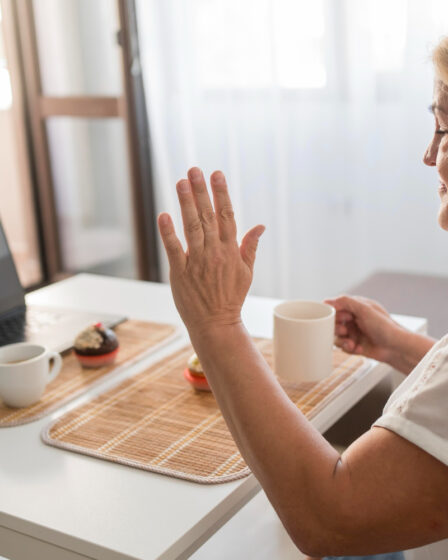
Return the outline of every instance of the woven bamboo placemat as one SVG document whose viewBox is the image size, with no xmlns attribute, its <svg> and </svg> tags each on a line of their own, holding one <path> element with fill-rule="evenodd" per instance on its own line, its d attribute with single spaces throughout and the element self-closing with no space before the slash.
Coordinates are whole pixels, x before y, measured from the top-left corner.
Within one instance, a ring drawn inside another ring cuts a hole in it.
<svg viewBox="0 0 448 560">
<path fill-rule="evenodd" d="M 9 427 L 32 422 L 48 414 L 105 379 L 108 375 L 116 373 L 172 339 L 176 334 L 177 329 L 174 325 L 134 320 L 127 320 L 119 325 L 114 329 L 121 344 L 115 364 L 93 369 L 82 368 L 72 351 L 64 353 L 62 369 L 56 379 L 49 383 L 41 399 L 33 405 L 23 408 L 11 408 L 4 405 L 0 398 L 0 427 Z"/>
<path fill-rule="evenodd" d="M 151 367 L 65 415 L 48 426 L 42 433 L 42 440 L 50 445 L 150 471 L 202 483 L 214 483 L 225 482 L 246 476 L 250 472 L 241 456 L 221 414 L 213 395 L 206 392 L 195 392 L 183 377 L 182 373 L 192 352 L 192 347 L 188 346 L 167 357 Z M 308 418 L 312 418 L 317 412 L 355 380 L 357 375 L 364 371 L 367 359 L 334 350 L 334 372 L 322 382 L 283 386 L 287 394 Z M 256 343 L 271 366 L 272 364 L 272 340 L 256 339 Z"/>
</svg>

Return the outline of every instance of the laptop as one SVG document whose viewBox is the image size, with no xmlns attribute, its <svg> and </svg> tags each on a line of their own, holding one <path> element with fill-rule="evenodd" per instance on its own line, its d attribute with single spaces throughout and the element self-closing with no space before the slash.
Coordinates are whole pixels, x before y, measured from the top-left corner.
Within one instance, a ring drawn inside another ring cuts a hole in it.
<svg viewBox="0 0 448 560">
<path fill-rule="evenodd" d="M 12 343 L 26 341 L 41 344 L 57 352 L 61 352 L 72 347 L 76 335 L 87 326 L 100 322 L 107 327 L 113 327 L 127 318 L 119 315 L 64 309 L 59 307 L 26 305 L 24 291 L 20 283 L 15 265 L 0 220 L 0 346 Z"/>
</svg>

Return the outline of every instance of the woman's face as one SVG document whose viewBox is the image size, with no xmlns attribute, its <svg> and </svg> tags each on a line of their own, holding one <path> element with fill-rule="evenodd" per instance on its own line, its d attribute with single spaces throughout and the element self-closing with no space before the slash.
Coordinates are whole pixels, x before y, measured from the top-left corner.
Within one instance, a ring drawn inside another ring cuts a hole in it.
<svg viewBox="0 0 448 560">
<path fill-rule="evenodd" d="M 448 88 L 439 81 L 437 81 L 434 88 L 434 96 L 432 108 L 435 120 L 435 129 L 433 137 L 424 155 L 424 164 L 431 166 L 436 166 L 438 173 L 440 182 L 438 190 L 441 202 L 439 207 L 438 220 L 439 224 L 443 229 L 448 231 Z"/>
</svg>

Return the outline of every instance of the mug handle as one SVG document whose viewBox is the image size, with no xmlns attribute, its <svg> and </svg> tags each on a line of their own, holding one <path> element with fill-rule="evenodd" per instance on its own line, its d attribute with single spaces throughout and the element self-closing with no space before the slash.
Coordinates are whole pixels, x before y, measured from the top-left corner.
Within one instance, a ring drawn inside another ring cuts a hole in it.
<svg viewBox="0 0 448 560">
<path fill-rule="evenodd" d="M 49 363 L 53 358 L 54 362 L 54 363 L 52 367 L 49 372 L 49 374 L 47 380 L 47 384 L 57 377 L 57 376 L 60 372 L 62 364 L 62 359 L 59 353 L 55 352 L 49 352 L 48 357 Z"/>
</svg>

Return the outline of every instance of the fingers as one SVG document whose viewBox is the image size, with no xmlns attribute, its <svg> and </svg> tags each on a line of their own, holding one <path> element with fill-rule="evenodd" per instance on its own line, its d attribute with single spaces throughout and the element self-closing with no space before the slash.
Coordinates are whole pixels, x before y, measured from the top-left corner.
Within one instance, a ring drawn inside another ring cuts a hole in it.
<svg viewBox="0 0 448 560">
<path fill-rule="evenodd" d="M 353 314 L 359 313 L 364 309 L 369 308 L 373 309 L 389 316 L 389 314 L 380 303 L 372 299 L 362 296 L 352 296 L 342 295 L 335 298 L 325 300 L 325 302 L 335 307 L 336 311 L 347 311 Z"/>
<path fill-rule="evenodd" d="M 188 172 L 188 179 L 182 179 L 177 184 L 177 189 L 183 220 L 185 235 L 190 253 L 201 251 L 208 245 L 217 245 L 219 241 L 236 241 L 236 226 L 233 210 L 224 175 L 221 171 L 215 171 L 210 178 L 211 182 L 215 211 L 212 205 L 202 171 L 198 167 L 193 167 Z M 264 231 L 264 226 L 257 226 L 246 234 L 241 244 L 240 249 L 241 256 L 248 266 L 253 267 L 258 240 Z"/>
<path fill-rule="evenodd" d="M 348 332 L 348 329 L 345 323 L 343 322 L 340 323 L 336 322 L 335 327 L 335 334 L 340 337 L 342 337 L 347 336 Z"/>
<path fill-rule="evenodd" d="M 346 330 L 344 326 L 347 322 L 355 320 L 355 314 L 342 307 L 339 301 L 339 297 L 334 299 L 328 299 L 324 300 L 324 302 L 334 307 L 336 311 L 335 324 L 336 322 L 336 334 L 344 335 Z M 339 334 L 338 329 L 340 326 L 342 330 L 341 330 Z"/>
<path fill-rule="evenodd" d="M 336 315 L 335 319 L 336 329 L 341 325 L 360 323 L 362 324 L 366 319 L 366 313 L 372 310 L 369 305 L 359 299 L 352 297 L 343 295 L 333 299 L 328 299 L 324 302 L 333 306 L 336 311 Z"/>
<path fill-rule="evenodd" d="M 358 300 L 365 303 L 370 306 L 377 311 L 386 315 L 389 315 L 388 311 L 384 308 L 381 304 L 374 300 L 363 296 L 355 296 Z"/>
<path fill-rule="evenodd" d="M 204 234 L 203 230 L 192 191 L 190 182 L 186 179 L 181 179 L 176 185 L 181 211 L 185 236 L 190 253 L 198 252 L 202 252 L 204 245 Z"/>
<path fill-rule="evenodd" d="M 351 313 L 352 315 L 356 315 L 360 310 L 363 304 L 355 298 L 349 296 L 343 295 L 336 298 L 331 299 L 327 299 L 324 301 L 335 308 L 337 312 L 339 311 L 343 311 Z"/>
<path fill-rule="evenodd" d="M 335 345 L 340 348 L 344 351 L 351 354 L 363 354 L 363 347 L 352 339 L 344 337 L 336 337 L 335 341 Z"/>
<path fill-rule="evenodd" d="M 252 270 L 255 262 L 255 257 L 259 239 L 265 230 L 265 226 L 259 225 L 253 228 L 246 233 L 241 243 L 240 248 L 240 253 L 242 258 L 248 267 Z"/>
<path fill-rule="evenodd" d="M 211 183 L 215 210 L 210 199 L 203 173 L 198 167 L 193 167 L 188 172 L 188 180 L 184 179 L 178 182 L 177 188 L 183 219 L 185 234 L 190 252 L 203 249 L 205 245 L 215 245 L 220 241 L 236 241 L 236 225 L 233 210 L 224 175 L 221 171 L 215 171 L 211 177 Z"/>
<path fill-rule="evenodd" d="M 356 300 L 349 296 L 340 296 L 333 299 L 326 299 L 325 303 L 333 306 L 336 310 L 335 331 L 335 344 L 344 351 L 350 353 L 360 353 L 361 347 L 358 342 L 359 338 L 359 331 L 356 323 L 356 319 L 359 314 L 361 304 Z"/>
<path fill-rule="evenodd" d="M 158 226 L 168 258 L 171 269 L 185 269 L 186 257 L 181 244 L 175 232 L 175 228 L 170 216 L 166 213 L 161 213 L 158 218 Z"/>
<path fill-rule="evenodd" d="M 350 321 L 344 324 L 336 324 L 335 329 L 335 344 L 346 352 L 350 353 L 359 354 L 363 353 L 363 348 L 361 344 L 361 333 L 355 321 Z"/>
<path fill-rule="evenodd" d="M 211 176 L 210 180 L 212 189 L 215 209 L 219 231 L 220 238 L 223 242 L 236 240 L 236 235 L 237 231 L 232 204 L 228 191 L 224 174 L 220 171 L 215 171 Z"/>
<path fill-rule="evenodd" d="M 354 347 L 354 342 L 349 339 L 345 337 L 336 337 L 334 342 L 336 346 L 347 352 L 351 352 Z"/>
<path fill-rule="evenodd" d="M 355 315 L 352 313 L 348 311 L 344 310 L 339 310 L 341 311 L 336 311 L 336 322 L 345 323 L 349 321 L 353 321 L 355 319 Z"/>
<path fill-rule="evenodd" d="M 202 225 L 205 243 L 216 243 L 219 239 L 219 234 L 217 220 L 209 195 L 204 177 L 202 171 L 197 167 L 193 167 L 188 172 L 188 178 L 191 185 L 199 219 Z"/>
</svg>

